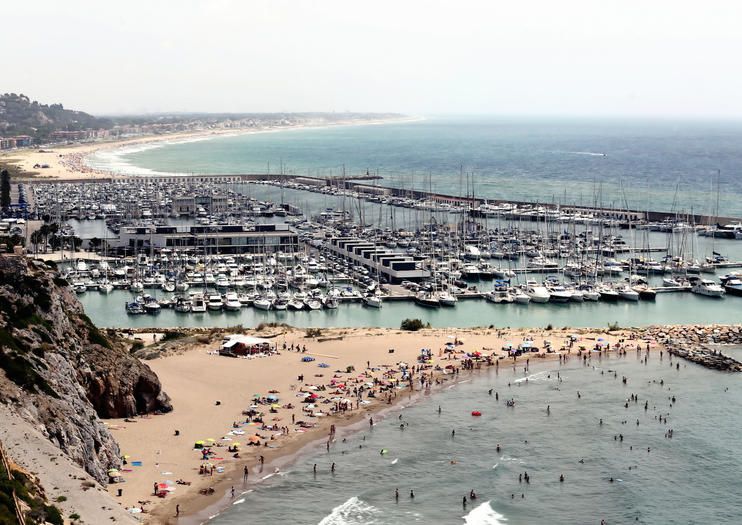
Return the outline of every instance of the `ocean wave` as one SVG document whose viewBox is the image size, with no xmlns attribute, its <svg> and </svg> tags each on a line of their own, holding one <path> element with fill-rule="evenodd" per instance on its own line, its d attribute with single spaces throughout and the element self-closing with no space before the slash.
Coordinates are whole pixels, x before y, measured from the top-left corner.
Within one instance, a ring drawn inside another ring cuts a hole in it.
<svg viewBox="0 0 742 525">
<path fill-rule="evenodd" d="M 380 512 L 377 508 L 362 501 L 357 497 L 353 496 L 342 504 L 334 508 L 331 513 L 320 521 L 318 525 L 348 525 L 373 523 L 373 519 Z"/>
<path fill-rule="evenodd" d="M 512 382 L 517 383 L 525 382 L 526 380 L 531 381 L 547 381 L 556 380 L 556 377 L 549 377 L 552 371 L 548 370 L 543 371 L 529 375 L 524 378 L 519 378 Z"/>
<path fill-rule="evenodd" d="M 466 525 L 500 525 L 506 521 L 505 517 L 494 510 L 490 505 L 490 501 L 488 501 L 471 510 L 467 515 L 462 517 Z"/>
</svg>

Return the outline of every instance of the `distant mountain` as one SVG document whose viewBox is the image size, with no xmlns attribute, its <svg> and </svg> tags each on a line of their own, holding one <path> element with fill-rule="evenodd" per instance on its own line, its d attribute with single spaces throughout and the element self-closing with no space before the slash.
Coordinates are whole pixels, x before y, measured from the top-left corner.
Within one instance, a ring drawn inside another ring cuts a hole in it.
<svg viewBox="0 0 742 525">
<path fill-rule="evenodd" d="M 76 131 L 90 129 L 106 129 L 113 126 L 113 122 L 108 119 L 95 117 L 84 112 L 64 109 L 63 104 L 41 104 L 22 94 L 8 93 L 0 95 L 0 136 L 10 137 L 21 135 L 30 135 L 36 143 L 42 143 L 46 141 L 51 133 L 55 131 Z"/>
</svg>

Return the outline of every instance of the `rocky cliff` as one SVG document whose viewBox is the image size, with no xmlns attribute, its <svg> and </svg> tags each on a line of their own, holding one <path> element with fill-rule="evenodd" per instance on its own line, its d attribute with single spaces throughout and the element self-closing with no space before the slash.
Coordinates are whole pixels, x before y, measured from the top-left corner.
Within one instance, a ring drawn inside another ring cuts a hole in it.
<svg viewBox="0 0 742 525">
<path fill-rule="evenodd" d="M 14 256 L 0 256 L 0 400 L 34 426 L 101 483 L 105 482 L 107 469 L 118 466 L 119 458 L 118 445 L 100 418 L 123 417 L 172 409 L 168 396 L 162 390 L 158 378 L 150 368 L 132 356 L 118 343 L 96 328 L 85 314 L 73 291 L 55 269 L 41 262 Z"/>
</svg>

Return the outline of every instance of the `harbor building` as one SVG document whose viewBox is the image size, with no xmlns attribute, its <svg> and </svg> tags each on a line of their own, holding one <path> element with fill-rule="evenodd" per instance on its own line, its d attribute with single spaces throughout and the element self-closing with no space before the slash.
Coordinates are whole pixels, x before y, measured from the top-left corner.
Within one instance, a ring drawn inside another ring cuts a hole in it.
<svg viewBox="0 0 742 525">
<path fill-rule="evenodd" d="M 389 283 L 398 284 L 404 280 L 415 281 L 420 281 L 430 277 L 430 272 L 422 268 L 422 263 L 407 255 L 393 251 L 387 248 L 365 240 L 353 237 L 335 237 L 330 239 L 327 247 L 335 254 L 357 264 L 365 267 L 374 273 L 378 270 L 379 276 L 384 276 Z"/>
<path fill-rule="evenodd" d="M 297 233 L 289 228 L 288 224 L 265 224 L 249 229 L 241 225 L 198 226 L 126 226 L 121 229 L 119 238 L 110 240 L 110 248 L 120 253 L 129 254 L 135 251 L 161 250 L 166 248 L 172 250 L 188 250 L 211 254 L 256 254 L 295 253 L 299 251 L 299 238 Z"/>
</svg>

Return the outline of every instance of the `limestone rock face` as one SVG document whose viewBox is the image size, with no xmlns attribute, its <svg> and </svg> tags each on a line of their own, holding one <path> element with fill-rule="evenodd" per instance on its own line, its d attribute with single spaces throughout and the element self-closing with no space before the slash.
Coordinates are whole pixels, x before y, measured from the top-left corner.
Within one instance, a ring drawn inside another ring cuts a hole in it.
<svg viewBox="0 0 742 525">
<path fill-rule="evenodd" d="M 33 425 L 100 482 L 105 483 L 107 469 L 119 466 L 119 448 L 100 418 L 128 417 L 143 413 L 166 412 L 172 409 L 168 396 L 163 392 L 156 374 L 147 366 L 132 356 L 118 343 L 110 339 L 90 322 L 73 292 L 56 270 L 40 262 L 16 256 L 0 256 L 0 397 L 11 409 Z"/>
</svg>

